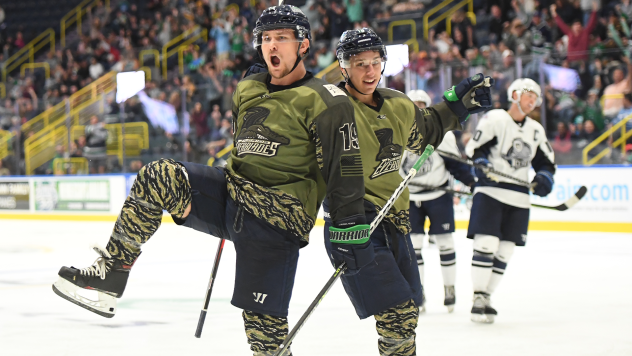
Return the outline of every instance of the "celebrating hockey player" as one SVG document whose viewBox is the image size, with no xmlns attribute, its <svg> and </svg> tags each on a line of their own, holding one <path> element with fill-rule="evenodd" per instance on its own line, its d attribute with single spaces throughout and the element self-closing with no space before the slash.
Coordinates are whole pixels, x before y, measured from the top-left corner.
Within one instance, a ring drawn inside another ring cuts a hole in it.
<svg viewBox="0 0 632 356">
<path fill-rule="evenodd" d="M 131 269 L 141 252 L 141 247 L 159 229 L 164 209 L 170 213 L 177 224 L 232 241 L 236 250 L 236 275 L 232 304 L 242 310 L 247 338 L 254 355 L 268 355 L 276 350 L 287 334 L 287 316 L 300 248 L 306 246 L 321 202 L 327 195 L 333 234 L 343 241 L 348 239 L 347 235 L 368 234 L 363 204 L 364 188 L 361 158 L 357 142 L 344 130 L 355 126 L 353 107 L 345 93 L 306 72 L 303 61 L 311 47 L 310 26 L 305 15 L 297 7 L 283 5 L 267 8 L 259 18 L 253 32 L 256 48 L 270 72 L 250 75 L 239 83 L 233 96 L 233 117 L 235 129 L 235 145 L 225 169 L 165 159 L 147 164 L 138 174 L 105 249 L 94 248 L 101 255 L 93 266 L 81 269 L 62 267 L 53 290 L 65 299 L 105 317 L 113 317 L 117 299 L 122 296 Z M 99 300 L 89 300 L 79 295 L 80 289 L 98 290 Z"/>
<path fill-rule="evenodd" d="M 541 105 L 541 87 L 531 79 L 517 79 L 509 86 L 507 94 L 512 104 L 509 110 L 498 109 L 489 111 L 479 122 L 473 137 L 466 146 L 466 153 L 478 167 L 475 171 L 478 181 L 475 187 L 467 238 L 473 238 L 472 280 L 474 292 L 471 320 L 475 322 L 492 323 L 498 312 L 490 306 L 490 296 L 498 286 L 516 246 L 524 246 L 526 242 L 529 219 L 530 198 L 529 191 L 538 196 L 546 196 L 551 192 L 554 181 L 553 176 L 556 169 L 553 150 L 547 140 L 544 128 L 536 121 L 527 116 L 535 107 Z M 534 168 L 536 174 L 530 186 L 516 184 L 515 180 L 502 177 L 489 177 L 485 166 L 527 182 L 530 165 Z"/>
<path fill-rule="evenodd" d="M 430 239 L 434 240 L 439 249 L 444 286 L 444 304 L 452 313 L 456 301 L 455 292 L 456 268 L 456 258 L 454 240 L 452 234 L 455 230 L 453 195 L 435 188 L 448 188 L 450 174 L 463 183 L 469 186 L 476 182 L 468 165 L 441 156 L 438 152 L 444 152 L 457 156 L 461 156 L 456 142 L 455 133 L 448 131 L 437 149 L 424 163 L 409 185 L 410 197 L 410 207 L 409 212 L 411 228 L 411 239 L 415 251 L 422 287 L 424 283 L 424 261 L 422 255 L 422 250 L 425 233 L 424 225 L 427 216 L 430 221 L 429 234 Z M 424 90 L 413 90 L 406 95 L 420 108 L 430 107 L 431 99 Z M 416 153 L 405 151 L 399 175 L 406 176 L 419 157 Z M 420 314 L 426 310 L 423 304 L 420 309 Z"/>
<path fill-rule="evenodd" d="M 344 32 L 337 46 L 336 53 L 345 81 L 339 84 L 337 90 L 351 96 L 355 111 L 357 127 L 350 126 L 339 129 L 350 137 L 348 148 L 360 145 L 365 179 L 365 210 L 367 223 L 372 221 L 403 180 L 398 173 L 404 148 L 420 154 L 428 144 L 438 146 L 447 131 L 461 128 L 461 124 L 473 113 L 491 107 L 491 78 L 479 74 L 462 82 L 445 93 L 446 101 L 421 111 L 404 93 L 388 89 L 377 89 L 387 57 L 385 46 L 373 30 L 364 28 Z M 332 232 L 332 207 L 328 197 L 323 204 L 325 212 L 325 247 L 334 267 L 346 262 L 349 270 L 340 278 L 358 316 L 363 319 L 374 315 L 379 336 L 378 348 L 381 355 L 415 355 L 415 330 L 422 301 L 422 288 L 409 233 L 407 194 L 402 194 L 372 235 L 349 241 L 340 241 Z"/>
</svg>

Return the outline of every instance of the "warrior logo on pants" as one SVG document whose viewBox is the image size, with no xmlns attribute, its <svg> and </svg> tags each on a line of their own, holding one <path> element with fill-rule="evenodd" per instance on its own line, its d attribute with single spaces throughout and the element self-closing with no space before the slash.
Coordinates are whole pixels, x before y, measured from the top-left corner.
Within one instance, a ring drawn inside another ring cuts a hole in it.
<svg viewBox="0 0 632 356">
<path fill-rule="evenodd" d="M 380 148 L 375 160 L 380 162 L 373 173 L 370 177 L 372 179 L 376 178 L 384 174 L 396 171 L 398 171 L 402 152 L 402 146 L 392 142 L 393 138 L 393 129 L 381 129 L 374 132 L 380 144 Z"/>
<path fill-rule="evenodd" d="M 270 114 L 270 110 L 263 107 L 255 107 L 247 110 L 243 118 L 243 125 L 240 133 L 236 140 L 237 155 L 252 154 L 271 157 L 277 155 L 279 145 L 289 145 L 289 139 L 276 133 L 266 126 L 262 125 Z"/>
</svg>

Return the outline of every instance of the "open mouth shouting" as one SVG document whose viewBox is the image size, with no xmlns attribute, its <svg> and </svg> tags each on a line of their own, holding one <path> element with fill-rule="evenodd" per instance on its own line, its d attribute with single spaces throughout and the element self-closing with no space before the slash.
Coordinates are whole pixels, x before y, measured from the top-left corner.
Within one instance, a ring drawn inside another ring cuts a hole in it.
<svg viewBox="0 0 632 356">
<path fill-rule="evenodd" d="M 279 68 L 281 63 L 280 59 L 279 57 L 275 55 L 271 55 L 270 58 L 270 64 L 275 68 Z"/>
</svg>

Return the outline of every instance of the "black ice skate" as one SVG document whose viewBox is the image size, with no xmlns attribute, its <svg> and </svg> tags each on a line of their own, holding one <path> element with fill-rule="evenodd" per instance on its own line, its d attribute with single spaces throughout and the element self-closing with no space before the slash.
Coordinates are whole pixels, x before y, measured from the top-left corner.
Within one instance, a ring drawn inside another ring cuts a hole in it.
<svg viewBox="0 0 632 356">
<path fill-rule="evenodd" d="M 471 321 L 479 323 L 493 323 L 497 312 L 490 304 L 490 294 L 483 292 L 475 292 L 473 306 L 471 312 Z"/>
<path fill-rule="evenodd" d="M 449 313 L 452 313 L 454 309 L 456 297 L 455 299 L 455 287 L 453 286 L 444 286 L 445 295 L 444 300 L 444 304 L 447 308 Z"/>
<path fill-rule="evenodd" d="M 104 317 L 110 318 L 114 316 L 116 312 L 116 298 L 120 298 L 124 291 L 129 275 L 129 272 L 132 266 L 123 264 L 118 260 L 113 259 L 105 249 L 95 246 L 94 249 L 100 256 L 92 266 L 86 268 L 78 269 L 74 267 L 62 267 L 58 273 L 59 277 L 58 281 L 53 284 L 53 291 L 61 297 L 77 305 Z M 96 293 L 97 299 L 95 300 L 79 294 L 80 291 L 82 294 L 91 293 Z M 95 292 L 85 292 L 86 290 Z"/>
</svg>

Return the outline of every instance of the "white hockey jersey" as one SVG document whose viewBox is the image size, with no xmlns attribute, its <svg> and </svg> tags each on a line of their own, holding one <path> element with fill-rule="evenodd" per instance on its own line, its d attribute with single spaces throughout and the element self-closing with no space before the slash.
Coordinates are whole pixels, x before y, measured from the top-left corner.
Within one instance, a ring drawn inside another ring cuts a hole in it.
<svg viewBox="0 0 632 356">
<path fill-rule="evenodd" d="M 548 141 L 543 127 L 536 121 L 528 117 L 521 123 L 515 122 L 511 116 L 505 110 L 497 109 L 488 112 L 482 117 L 477 126 L 475 134 L 466 146 L 466 154 L 473 160 L 480 157 L 486 157 L 496 170 L 524 181 L 529 181 L 529 171 L 531 164 L 536 171 L 543 169 L 555 173 L 554 155 L 553 150 Z M 483 193 L 503 203 L 517 207 L 530 208 L 530 201 L 528 188 L 519 185 L 509 178 L 497 177 L 500 183 L 496 186 L 485 186 L 477 184 L 474 193 Z"/>
<path fill-rule="evenodd" d="M 439 155 L 438 151 L 442 151 L 460 157 L 461 154 L 458 149 L 454 132 L 448 131 L 445 135 L 441 144 L 436 148 L 434 153 L 427 159 L 410 183 L 408 187 L 411 201 L 427 201 L 435 199 L 445 194 L 445 191 L 435 190 L 428 190 L 428 187 L 438 187 L 444 185 L 451 175 L 446 167 L 444 159 Z M 420 156 L 406 150 L 400 166 L 400 176 L 405 177 Z M 426 188 L 415 186 L 415 184 L 426 186 Z"/>
</svg>

